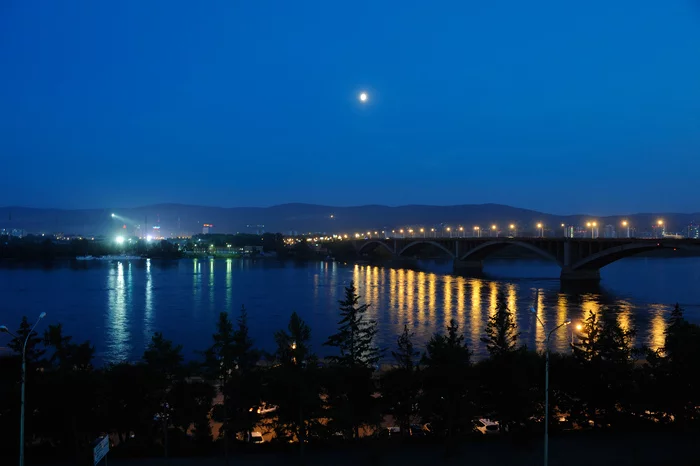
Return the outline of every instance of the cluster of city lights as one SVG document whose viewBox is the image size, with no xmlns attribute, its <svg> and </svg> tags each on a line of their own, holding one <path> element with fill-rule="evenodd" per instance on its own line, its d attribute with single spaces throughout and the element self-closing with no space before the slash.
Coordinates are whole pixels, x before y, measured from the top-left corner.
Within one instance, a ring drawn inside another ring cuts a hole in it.
<svg viewBox="0 0 700 466">
<path fill-rule="evenodd" d="M 461 225 L 454 226 L 444 226 L 440 228 L 410 227 L 395 229 L 390 231 L 381 230 L 358 232 L 352 234 L 342 233 L 331 236 L 333 240 L 344 239 L 364 239 L 397 237 L 401 238 L 412 237 L 420 238 L 439 237 L 463 237 L 468 229 Z M 479 237 L 486 235 L 500 237 L 504 230 L 496 224 L 492 224 L 486 228 L 476 224 L 471 228 L 472 232 L 471 237 Z M 599 222 L 592 220 L 585 223 L 586 230 L 578 231 L 590 231 L 592 239 L 597 237 Z M 514 223 L 508 223 L 505 232 L 513 238 L 518 235 L 518 226 Z M 543 237 L 546 225 L 542 222 L 534 223 L 536 236 Z M 626 236 L 631 238 L 631 223 L 627 220 L 623 220 L 619 223 L 626 231 Z M 568 236 L 567 230 L 575 227 L 561 222 L 560 226 L 563 230 L 564 236 Z M 663 228 L 665 224 L 663 220 L 659 219 L 653 224 L 653 228 Z"/>
</svg>

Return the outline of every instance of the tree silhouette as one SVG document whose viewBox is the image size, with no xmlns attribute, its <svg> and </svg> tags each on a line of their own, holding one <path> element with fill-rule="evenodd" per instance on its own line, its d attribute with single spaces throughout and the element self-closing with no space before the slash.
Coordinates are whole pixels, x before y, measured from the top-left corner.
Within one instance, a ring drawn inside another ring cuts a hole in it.
<svg viewBox="0 0 700 466">
<path fill-rule="evenodd" d="M 398 422 L 401 429 L 402 435 L 408 435 L 413 416 L 418 414 L 417 406 L 420 389 L 420 376 L 417 361 L 420 354 L 414 347 L 412 340 L 414 334 L 410 330 L 405 324 L 403 333 L 397 338 L 397 351 L 391 351 L 396 365 L 384 373 L 381 379 L 382 398 L 385 406 L 387 406 Z"/>
<path fill-rule="evenodd" d="M 472 371 L 471 352 L 464 341 L 464 336 L 459 333 L 459 327 L 455 320 L 451 320 L 447 328 L 447 334 L 443 335 L 438 333 L 434 334 L 426 345 L 426 351 L 422 358 L 423 372 L 423 391 L 421 407 L 424 419 L 430 422 L 437 433 L 444 433 L 451 438 L 459 432 L 471 431 L 471 419 L 472 409 L 470 397 Z"/>
<path fill-rule="evenodd" d="M 481 338 L 481 341 L 486 344 L 487 349 L 491 356 L 497 358 L 516 351 L 517 345 L 517 341 L 520 334 L 517 330 L 517 325 L 512 312 L 508 309 L 505 295 L 500 291 L 497 296 L 496 312 L 489 319 L 486 328 L 486 336 Z"/>
<path fill-rule="evenodd" d="M 360 425 L 370 424 L 374 425 L 378 420 L 377 402 L 373 395 L 376 389 L 372 377 L 374 369 L 379 360 L 380 352 L 374 345 L 374 337 L 377 331 L 376 322 L 367 318 L 366 314 L 369 304 L 359 304 L 359 297 L 352 281 L 345 289 L 345 299 L 339 302 L 341 319 L 338 324 L 338 332 L 330 336 L 325 345 L 337 348 L 340 354 L 330 356 L 331 366 L 327 382 L 328 396 L 332 419 L 330 425 L 339 431 L 350 433 L 353 437 L 358 438 Z"/>
</svg>

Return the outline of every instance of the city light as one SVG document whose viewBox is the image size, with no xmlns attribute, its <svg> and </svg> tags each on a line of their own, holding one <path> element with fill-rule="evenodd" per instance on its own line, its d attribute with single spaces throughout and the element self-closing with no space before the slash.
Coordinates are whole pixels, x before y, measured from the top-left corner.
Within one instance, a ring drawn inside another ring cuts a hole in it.
<svg viewBox="0 0 700 466">
<path fill-rule="evenodd" d="M 510 224 L 509 227 L 509 229 L 513 230 L 515 229 L 515 225 L 514 224 Z"/>
<path fill-rule="evenodd" d="M 111 215 L 112 218 L 116 217 L 116 216 L 113 212 Z"/>
<path fill-rule="evenodd" d="M 123 244 L 125 240 L 126 239 L 122 236 L 118 236 L 115 238 L 115 242 L 118 244 Z"/>
<path fill-rule="evenodd" d="M 537 228 L 541 229 L 543 225 L 541 224 L 543 223 L 537 223 Z"/>
<path fill-rule="evenodd" d="M 497 226 L 496 225 L 492 225 L 491 229 L 495 231 L 497 228 Z"/>
<path fill-rule="evenodd" d="M 622 221 L 622 226 L 624 227 L 628 226 L 628 222 L 625 220 L 626 221 Z"/>
<path fill-rule="evenodd" d="M 368 100 L 368 96 L 366 92 L 361 92 L 359 96 L 359 100 L 362 102 L 366 102 Z"/>
<path fill-rule="evenodd" d="M 661 219 L 657 221 L 657 225 L 659 226 L 663 226 L 664 223 L 663 220 L 662 221 Z"/>
</svg>

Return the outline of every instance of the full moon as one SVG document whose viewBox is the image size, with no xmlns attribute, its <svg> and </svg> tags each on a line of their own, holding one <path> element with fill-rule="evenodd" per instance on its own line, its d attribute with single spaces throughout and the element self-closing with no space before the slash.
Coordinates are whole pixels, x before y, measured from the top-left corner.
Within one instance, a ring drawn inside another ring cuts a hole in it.
<svg viewBox="0 0 700 466">
<path fill-rule="evenodd" d="M 363 92 L 359 94 L 359 100 L 362 102 L 366 102 L 368 98 L 368 97 L 367 93 Z"/>
</svg>

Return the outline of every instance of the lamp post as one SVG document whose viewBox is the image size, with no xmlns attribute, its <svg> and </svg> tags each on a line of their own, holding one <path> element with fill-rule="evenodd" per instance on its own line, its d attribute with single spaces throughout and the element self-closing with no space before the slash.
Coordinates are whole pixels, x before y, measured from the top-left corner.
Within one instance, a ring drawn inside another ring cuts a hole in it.
<svg viewBox="0 0 700 466">
<path fill-rule="evenodd" d="M 479 226 L 475 226 L 474 229 L 475 232 L 477 237 L 480 237 L 480 228 Z"/>
<path fill-rule="evenodd" d="M 492 225 L 491 228 L 492 232 L 494 232 L 495 233 L 497 238 L 499 237 L 499 231 L 497 229 L 497 225 Z"/>
<path fill-rule="evenodd" d="M 563 233 L 564 237 L 567 237 L 566 226 L 563 222 L 561 225 L 561 226 L 563 230 Z"/>
<path fill-rule="evenodd" d="M 543 224 L 541 223 L 537 223 L 537 227 L 540 231 L 540 237 L 541 237 L 545 236 L 543 234 Z"/>
<path fill-rule="evenodd" d="M 515 229 L 515 224 L 511 224 L 509 225 L 509 229 L 511 232 L 511 236 L 515 237 L 517 236 L 516 227 Z"/>
<path fill-rule="evenodd" d="M 46 313 L 42 312 L 35 323 L 31 328 L 26 337 L 22 345 L 22 355 L 21 378 L 21 403 L 20 426 L 20 443 L 19 466 L 24 466 L 24 441 L 25 407 L 25 393 L 26 371 L 26 348 L 28 340 L 41 319 L 45 317 Z M 18 336 L 9 331 L 8 327 L 4 326 L 0 326 L 0 333 L 7 333 L 19 340 Z"/>
<path fill-rule="evenodd" d="M 622 221 L 622 226 L 626 228 L 627 232 L 627 238 L 630 238 L 630 228 L 629 223 L 627 220 L 623 220 L 625 221 Z"/>
<path fill-rule="evenodd" d="M 548 435 L 549 413 L 549 367 L 550 345 L 550 339 L 552 334 L 561 327 L 571 324 L 571 320 L 568 320 L 551 330 L 548 334 L 544 342 L 545 344 L 545 421 L 544 444 L 544 466 L 548 466 Z M 531 311 L 535 316 L 539 323 L 546 332 L 546 327 L 537 314 L 537 311 L 531 306 Z"/>
</svg>

